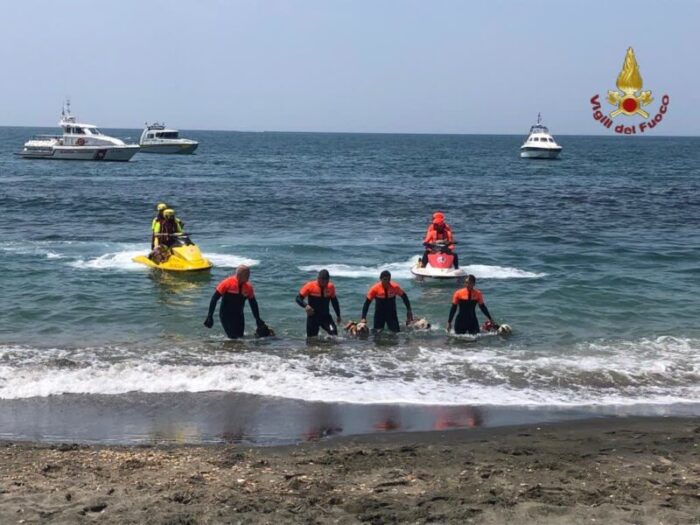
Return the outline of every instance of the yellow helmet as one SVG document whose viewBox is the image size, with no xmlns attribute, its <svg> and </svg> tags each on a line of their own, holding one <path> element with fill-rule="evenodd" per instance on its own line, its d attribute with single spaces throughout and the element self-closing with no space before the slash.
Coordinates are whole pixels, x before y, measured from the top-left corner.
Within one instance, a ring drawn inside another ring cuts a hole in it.
<svg viewBox="0 0 700 525">
<path fill-rule="evenodd" d="M 163 203 L 158 203 L 156 207 L 156 211 L 162 211 L 168 208 L 167 204 Z"/>
<path fill-rule="evenodd" d="M 168 208 L 163 211 L 163 213 L 164 217 L 168 217 L 175 216 L 175 211 L 172 209 Z"/>
</svg>

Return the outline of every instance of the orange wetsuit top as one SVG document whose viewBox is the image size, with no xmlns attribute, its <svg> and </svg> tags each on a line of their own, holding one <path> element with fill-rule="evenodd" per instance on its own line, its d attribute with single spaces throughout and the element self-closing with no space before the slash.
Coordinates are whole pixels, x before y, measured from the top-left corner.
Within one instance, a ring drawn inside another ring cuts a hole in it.
<svg viewBox="0 0 700 525">
<path fill-rule="evenodd" d="M 240 287 L 236 276 L 231 276 L 221 281 L 216 287 L 216 291 L 223 296 L 227 294 L 238 294 L 248 299 L 251 299 L 255 297 L 253 286 L 248 282 L 245 283 Z"/>
<path fill-rule="evenodd" d="M 340 306 L 336 294 L 336 290 L 334 285 L 330 280 L 325 288 L 321 287 L 316 279 L 305 284 L 300 290 L 296 303 L 303 307 L 307 306 L 302 299 L 308 298 L 308 304 L 313 308 L 317 315 L 329 315 L 329 303 L 332 303 L 336 315 L 340 318 Z"/>
<path fill-rule="evenodd" d="M 450 226 L 446 224 L 443 232 L 439 232 L 434 228 L 434 224 L 430 224 L 427 231 L 423 243 L 433 243 L 440 240 L 446 241 L 450 243 L 454 242 L 452 230 Z"/>
<path fill-rule="evenodd" d="M 389 285 L 386 290 L 381 282 L 377 283 L 370 288 L 367 295 L 367 299 L 371 301 L 376 298 L 381 299 L 390 299 L 403 296 L 405 292 L 401 288 L 399 285 L 392 281 L 390 281 Z"/>
</svg>

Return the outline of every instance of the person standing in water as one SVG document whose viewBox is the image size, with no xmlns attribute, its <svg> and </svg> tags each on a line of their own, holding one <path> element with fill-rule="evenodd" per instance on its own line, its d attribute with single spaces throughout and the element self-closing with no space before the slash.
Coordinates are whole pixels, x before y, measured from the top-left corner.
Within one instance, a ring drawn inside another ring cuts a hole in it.
<svg viewBox="0 0 700 525">
<path fill-rule="evenodd" d="M 219 312 L 220 321 L 228 337 L 232 339 L 240 338 L 244 335 L 245 321 L 243 309 L 247 299 L 259 330 L 268 328 L 259 315 L 259 309 L 253 287 L 250 283 L 250 270 L 248 266 L 242 265 L 236 269 L 236 274 L 223 280 L 218 284 L 210 302 L 208 314 L 203 325 L 210 329 L 213 325 L 213 315 L 218 301 L 222 297 L 222 302 Z"/>
<path fill-rule="evenodd" d="M 307 314 L 307 320 L 306 327 L 307 337 L 313 337 L 318 335 L 320 328 L 323 328 L 329 335 L 338 335 L 337 326 L 330 315 L 329 308 L 329 304 L 332 304 L 336 315 L 336 320 L 339 325 L 341 322 L 340 305 L 336 295 L 335 285 L 330 281 L 330 276 L 327 270 L 323 269 L 318 272 L 317 279 L 306 283 L 300 290 L 296 298 L 296 303 L 305 309 Z M 308 304 L 304 301 L 308 297 Z"/>
<path fill-rule="evenodd" d="M 373 329 L 375 332 L 381 330 L 386 326 L 393 332 L 400 332 L 400 325 L 398 319 L 396 305 L 396 297 L 399 296 L 403 301 L 407 311 L 407 323 L 413 320 L 413 316 L 410 302 L 406 293 L 402 290 L 400 286 L 391 280 L 391 273 L 385 269 L 380 275 L 380 281 L 369 289 L 362 311 L 361 318 L 361 322 L 366 322 L 366 318 L 371 302 L 376 299 Z"/>
<path fill-rule="evenodd" d="M 473 335 L 479 333 L 480 329 L 475 310 L 477 303 L 482 312 L 491 322 L 496 330 L 499 325 L 494 321 L 485 304 L 481 291 L 475 288 L 476 279 L 475 276 L 470 274 L 465 278 L 465 287 L 456 291 L 453 296 L 447 327 L 448 332 L 451 330 L 454 317 L 459 309 L 455 323 L 454 330 L 456 334 L 463 334 L 468 333 Z"/>
</svg>

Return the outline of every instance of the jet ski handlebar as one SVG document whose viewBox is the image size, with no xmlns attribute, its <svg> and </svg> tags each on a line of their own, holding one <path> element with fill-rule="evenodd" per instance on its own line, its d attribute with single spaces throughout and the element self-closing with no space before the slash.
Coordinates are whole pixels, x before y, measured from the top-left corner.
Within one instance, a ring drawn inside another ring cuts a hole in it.
<svg viewBox="0 0 700 525">
<path fill-rule="evenodd" d="M 423 244 L 426 248 L 434 250 L 441 253 L 447 253 L 451 251 L 450 246 L 458 244 L 455 242 L 441 242 L 431 243 L 427 242 Z"/>
</svg>

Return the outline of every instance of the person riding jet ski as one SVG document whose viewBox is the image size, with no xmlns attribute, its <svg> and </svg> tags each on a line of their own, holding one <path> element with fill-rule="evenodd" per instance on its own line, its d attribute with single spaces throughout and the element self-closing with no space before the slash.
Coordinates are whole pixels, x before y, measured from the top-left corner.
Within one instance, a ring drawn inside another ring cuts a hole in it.
<svg viewBox="0 0 700 525">
<path fill-rule="evenodd" d="M 164 221 L 163 213 L 169 206 L 165 203 L 160 202 L 156 206 L 156 216 L 153 218 L 151 226 L 152 235 L 151 242 L 151 250 L 153 250 L 155 246 L 155 242 L 156 236 L 155 237 L 156 229 L 156 225 L 162 223 L 163 219 Z"/>
<path fill-rule="evenodd" d="M 422 257 L 421 262 L 422 267 L 426 267 L 428 263 L 428 257 L 430 253 L 434 253 L 433 245 L 439 243 L 447 243 L 447 249 L 445 253 L 453 256 L 453 265 L 455 269 L 459 269 L 458 255 L 454 251 L 454 239 L 451 227 L 445 221 L 445 215 L 441 212 L 435 212 L 433 215 L 433 221 L 429 226 L 424 239 L 423 243 L 426 248 Z"/>
<path fill-rule="evenodd" d="M 160 246 L 166 246 L 170 247 L 174 241 L 173 234 L 183 233 L 182 223 L 175 215 L 175 210 L 168 208 L 163 211 L 163 221 L 156 221 L 153 227 L 154 249 Z"/>
</svg>

